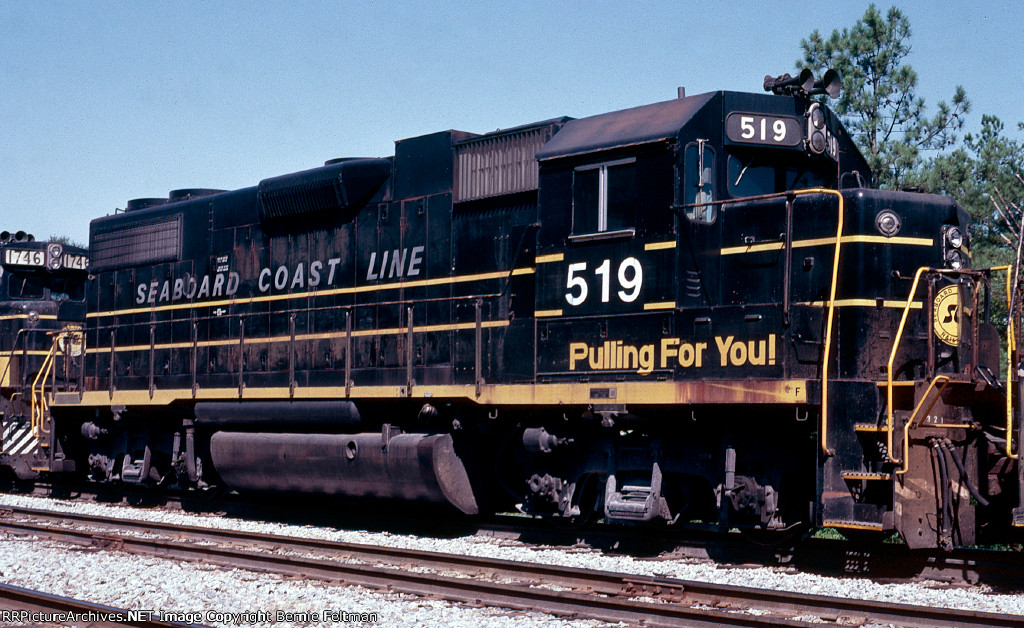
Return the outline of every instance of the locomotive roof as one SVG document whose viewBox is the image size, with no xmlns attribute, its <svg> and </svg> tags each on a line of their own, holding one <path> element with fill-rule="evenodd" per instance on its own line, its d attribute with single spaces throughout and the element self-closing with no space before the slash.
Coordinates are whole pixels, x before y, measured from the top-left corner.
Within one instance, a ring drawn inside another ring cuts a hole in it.
<svg viewBox="0 0 1024 628">
<path fill-rule="evenodd" d="M 683 126 L 719 92 L 709 93 L 671 100 L 569 121 L 537 154 L 537 160 L 550 159 L 584 154 L 595 151 L 646 143 L 677 137 Z"/>
</svg>

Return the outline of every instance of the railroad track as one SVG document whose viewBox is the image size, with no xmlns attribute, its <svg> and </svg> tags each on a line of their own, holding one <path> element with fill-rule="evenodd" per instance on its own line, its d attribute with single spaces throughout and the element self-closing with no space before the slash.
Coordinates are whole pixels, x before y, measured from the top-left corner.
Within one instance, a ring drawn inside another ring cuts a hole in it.
<svg viewBox="0 0 1024 628">
<path fill-rule="evenodd" d="M 149 611 L 126 610 L 5 584 L 0 584 L 0 625 L 41 625 L 45 624 L 72 625 L 87 628 L 117 624 L 142 628 L 151 628 L 179 626 L 188 626 L 188 624 L 164 621 Z"/>
<path fill-rule="evenodd" d="M 720 564 L 752 564 L 791 568 L 806 572 L 839 577 L 854 576 L 897 582 L 938 582 L 950 585 L 974 585 L 982 583 L 998 588 L 1019 589 L 1024 568 L 1024 552 L 958 548 L 951 551 L 910 550 L 898 543 L 855 543 L 850 541 L 821 538 L 792 539 L 790 544 L 760 544 L 739 534 L 723 534 L 712 531 L 669 531 L 649 529 L 638 535 L 635 531 L 621 527 L 599 525 L 583 531 L 561 530 L 544 521 L 532 520 L 517 523 L 513 518 L 505 517 L 482 523 L 478 535 L 495 534 L 517 539 L 525 543 L 554 546 L 582 545 L 602 550 L 658 560 L 695 559 L 711 561 Z"/>
<path fill-rule="evenodd" d="M 115 550 L 319 580 L 442 598 L 456 602 L 544 612 L 560 615 L 655 626 L 798 626 L 807 624 L 797 619 L 810 617 L 847 625 L 870 623 L 936 627 L 951 626 L 1024 627 L 1024 617 L 835 598 L 805 594 L 754 589 L 656 577 L 594 571 L 537 564 L 234 531 L 125 520 L 19 508 L 3 507 L 0 511 L 0 529 L 9 534 L 30 535 Z"/>
<path fill-rule="evenodd" d="M 228 514 L 247 519 L 285 523 L 338 526 L 425 536 L 451 536 L 454 528 L 458 534 L 504 537 L 535 545 L 579 546 L 639 556 L 709 560 L 721 564 L 753 564 L 788 567 L 822 575 L 870 577 L 877 580 L 939 582 L 952 585 L 986 584 L 998 588 L 1018 589 L 1021 585 L 1020 574 L 1024 572 L 1024 552 L 961 548 L 953 551 L 912 551 L 899 544 L 869 544 L 830 539 L 792 539 L 790 544 L 760 544 L 737 534 L 724 535 L 716 531 L 648 529 L 639 534 L 628 528 L 595 524 L 579 530 L 559 527 L 548 520 L 501 514 L 478 519 L 424 516 L 412 524 L 405 511 L 396 514 L 385 505 L 371 510 L 328 507 L 309 500 L 268 504 L 234 496 L 218 499 L 145 491 L 104 494 L 104 500 L 153 505 L 157 499 L 163 508 Z M 40 497 L 75 494 L 99 499 L 96 487 L 87 484 L 75 487 L 39 483 L 33 495 Z M 431 521 L 445 521 L 444 527 L 431 526 Z M 396 528 L 396 521 L 405 522 L 404 527 Z"/>
</svg>

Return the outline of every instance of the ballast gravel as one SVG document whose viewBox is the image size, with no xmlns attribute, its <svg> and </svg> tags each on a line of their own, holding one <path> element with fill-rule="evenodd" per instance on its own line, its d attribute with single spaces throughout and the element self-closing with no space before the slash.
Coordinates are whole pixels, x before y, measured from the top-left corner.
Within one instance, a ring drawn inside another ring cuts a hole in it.
<svg viewBox="0 0 1024 628">
<path fill-rule="evenodd" d="M 11 536 L 0 536 L 0 580 L 10 584 L 75 597 L 126 609 L 181 613 L 196 623 L 218 626 L 343 626 L 362 625 L 407 626 L 467 625 L 479 628 L 546 625 L 603 626 L 600 622 L 560 619 L 548 615 L 491 608 L 475 608 L 407 595 L 286 578 L 280 576 L 81 548 Z M 933 588 L 923 584 L 884 584 L 861 578 L 842 578 L 799 573 L 772 567 L 731 568 L 710 562 L 683 559 L 651 561 L 627 556 L 538 547 L 506 539 L 478 536 L 449 539 L 249 521 L 211 515 L 5 494 L 0 496 L 0 506 L 5 505 L 216 528 L 221 528 L 532 562 L 832 596 L 1019 615 L 1024 615 L 1024 594 L 997 593 L 984 585 L 962 588 Z M 810 626 L 817 619 L 807 617 Z"/>
</svg>

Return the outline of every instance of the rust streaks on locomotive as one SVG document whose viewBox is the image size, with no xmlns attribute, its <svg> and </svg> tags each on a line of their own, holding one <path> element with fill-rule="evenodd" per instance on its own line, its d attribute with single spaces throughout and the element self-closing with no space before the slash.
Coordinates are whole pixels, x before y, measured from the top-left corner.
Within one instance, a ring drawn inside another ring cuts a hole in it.
<svg viewBox="0 0 1024 628">
<path fill-rule="evenodd" d="M 1006 297 L 1001 269 L 971 270 L 967 212 L 943 196 L 871 189 L 869 168 L 836 116 L 814 96 L 834 93 L 838 78 L 766 77 L 766 94 L 713 92 L 580 119 L 558 118 L 481 135 L 451 130 L 398 141 L 391 157 L 344 159 L 237 190 L 178 190 L 167 199 L 141 199 L 91 224 L 84 359 L 67 381 L 49 388 L 44 417 L 55 438 L 47 470 L 86 474 L 98 481 L 404 499 L 446 503 L 466 513 L 514 506 L 530 514 L 640 524 L 709 525 L 779 531 L 802 525 L 900 533 L 911 547 L 970 545 L 982 530 L 1008 527 L 1019 503 L 1016 347 L 1004 365 L 987 304 Z"/>
</svg>

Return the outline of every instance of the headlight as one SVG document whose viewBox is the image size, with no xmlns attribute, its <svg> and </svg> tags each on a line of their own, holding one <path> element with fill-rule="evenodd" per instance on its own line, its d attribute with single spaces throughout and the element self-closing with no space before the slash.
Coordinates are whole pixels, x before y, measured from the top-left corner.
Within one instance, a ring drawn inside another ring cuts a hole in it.
<svg viewBox="0 0 1024 628">
<path fill-rule="evenodd" d="M 954 270 L 960 270 L 965 266 L 964 261 L 964 257 L 960 251 L 956 250 L 951 250 L 945 255 L 946 266 Z"/>
<path fill-rule="evenodd" d="M 809 111 L 809 116 L 812 127 L 818 129 L 823 129 L 825 125 L 825 119 L 824 114 L 820 106 L 812 106 Z"/>
<path fill-rule="evenodd" d="M 808 148 L 812 153 L 820 155 L 825 151 L 827 144 L 825 132 L 825 117 L 820 104 L 816 102 L 810 105 L 807 112 L 807 140 Z"/>
<path fill-rule="evenodd" d="M 950 246 L 955 249 L 959 249 L 964 243 L 963 235 L 959 228 L 953 227 L 946 232 L 946 239 Z"/>
<path fill-rule="evenodd" d="M 62 261 L 61 259 L 63 250 L 62 245 L 58 243 L 51 243 L 47 245 L 47 267 L 51 270 L 57 270 L 61 267 Z"/>
<path fill-rule="evenodd" d="M 805 114 L 806 118 L 806 127 L 805 146 L 810 153 L 816 155 L 825 155 L 834 160 L 839 160 L 839 145 L 838 140 L 828 127 L 825 110 L 821 103 L 815 102 L 810 104 Z"/>
<path fill-rule="evenodd" d="M 814 131 L 810 137 L 810 147 L 811 151 L 817 154 L 820 154 L 824 152 L 826 145 L 825 134 L 819 131 Z"/>
</svg>

